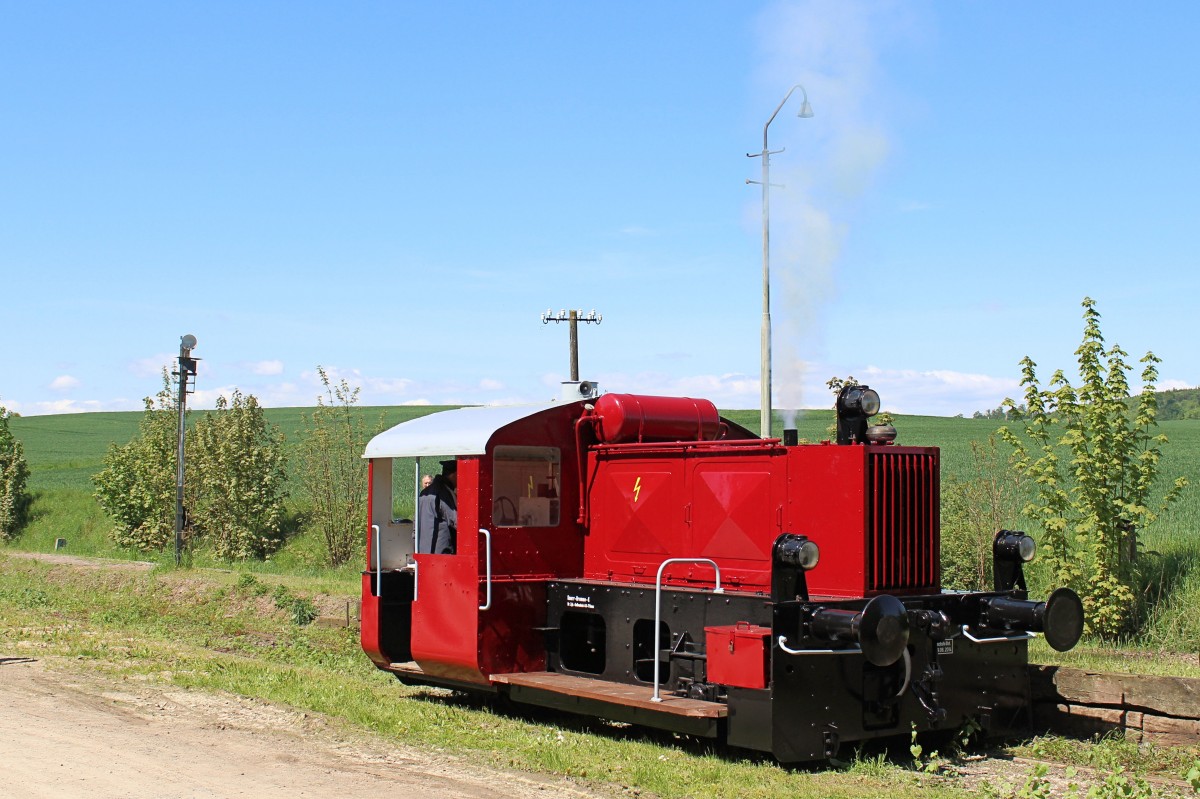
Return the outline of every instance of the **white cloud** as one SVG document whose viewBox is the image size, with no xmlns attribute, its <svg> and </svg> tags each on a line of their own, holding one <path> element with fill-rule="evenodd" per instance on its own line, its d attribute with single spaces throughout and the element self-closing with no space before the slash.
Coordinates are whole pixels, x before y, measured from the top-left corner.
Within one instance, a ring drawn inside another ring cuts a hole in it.
<svg viewBox="0 0 1200 799">
<path fill-rule="evenodd" d="M 73 389 L 80 385 L 80 381 L 76 378 L 70 375 L 62 375 L 57 377 L 50 383 L 49 388 L 55 391 L 65 391 Z"/>
<path fill-rule="evenodd" d="M 178 355 L 164 354 L 157 354 L 148 357 L 134 360 L 127 364 L 127 368 L 137 377 L 142 378 L 160 376 L 164 368 L 169 372 L 177 360 Z"/>
<path fill-rule="evenodd" d="M 490 378 L 483 378 L 479 383 L 479 389 L 487 391 L 497 391 L 504 388 L 504 384 L 500 381 Z"/>
<path fill-rule="evenodd" d="M 62 399 L 63 400 L 43 401 L 23 404 L 19 407 L 11 407 L 10 410 L 18 410 L 22 415 L 27 416 L 113 411 L 139 411 L 144 408 L 143 401 L 120 399 L 102 401 L 98 400 L 84 400 Z"/>
<path fill-rule="evenodd" d="M 282 361 L 278 360 L 265 360 L 249 364 L 250 371 L 257 375 L 266 376 L 273 376 L 282 374 L 284 370 L 284 365 Z"/>
<path fill-rule="evenodd" d="M 881 394 L 884 410 L 899 413 L 927 415 L 952 416 L 960 413 L 968 417 L 973 412 L 995 408 L 1006 398 L 1020 399 L 1020 385 L 1016 379 L 944 370 L 889 370 L 869 365 L 864 369 L 852 372 L 860 382 L 869 384 Z"/>
</svg>

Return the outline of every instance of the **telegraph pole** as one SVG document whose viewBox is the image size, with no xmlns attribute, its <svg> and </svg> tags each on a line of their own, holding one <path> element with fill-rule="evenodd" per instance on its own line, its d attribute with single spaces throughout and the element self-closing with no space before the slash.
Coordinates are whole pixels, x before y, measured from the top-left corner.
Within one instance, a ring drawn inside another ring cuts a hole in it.
<svg viewBox="0 0 1200 799">
<path fill-rule="evenodd" d="M 196 376 L 198 359 L 191 357 L 191 352 L 197 343 L 195 336 L 188 334 L 181 337 L 177 371 L 172 373 L 178 377 L 178 432 L 177 455 L 175 533 L 175 561 L 177 568 L 181 563 L 183 531 L 186 520 L 186 512 L 184 506 L 185 443 L 185 424 L 186 398 L 188 393 L 188 378 Z"/>
<path fill-rule="evenodd" d="M 599 324 L 602 320 L 602 315 L 598 314 L 594 309 L 585 317 L 582 310 L 560 310 L 556 316 L 550 308 L 540 316 L 544 325 L 552 321 L 556 323 L 569 322 L 570 370 L 570 382 L 579 382 L 578 353 L 578 322 Z"/>
</svg>

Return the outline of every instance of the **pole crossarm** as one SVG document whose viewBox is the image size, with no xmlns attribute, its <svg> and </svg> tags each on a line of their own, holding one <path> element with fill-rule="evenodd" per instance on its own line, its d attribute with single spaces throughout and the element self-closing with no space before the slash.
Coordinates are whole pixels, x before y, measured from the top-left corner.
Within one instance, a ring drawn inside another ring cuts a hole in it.
<svg viewBox="0 0 1200 799">
<path fill-rule="evenodd" d="M 570 330 L 570 378 L 571 382 L 578 382 L 579 378 L 578 359 L 578 330 L 577 326 L 579 322 L 601 324 L 603 316 L 594 309 L 585 317 L 582 309 L 560 310 L 557 315 L 550 308 L 541 315 L 542 324 L 568 322 Z"/>
</svg>

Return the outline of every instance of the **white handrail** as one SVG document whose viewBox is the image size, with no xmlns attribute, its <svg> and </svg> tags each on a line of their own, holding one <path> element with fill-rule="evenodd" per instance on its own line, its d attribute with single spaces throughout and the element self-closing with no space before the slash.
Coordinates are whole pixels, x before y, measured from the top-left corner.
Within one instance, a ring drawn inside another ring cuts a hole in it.
<svg viewBox="0 0 1200 799">
<path fill-rule="evenodd" d="M 862 650 L 858 645 L 851 648 L 837 649 L 794 649 L 786 645 L 787 636 L 779 635 L 777 642 L 781 650 L 790 655 L 832 655 L 859 654 Z"/>
<path fill-rule="evenodd" d="M 381 538 L 379 526 L 372 524 L 371 528 L 373 535 L 375 546 L 376 588 L 376 597 L 382 600 L 382 574 L 381 551 Z"/>
<path fill-rule="evenodd" d="M 968 625 L 962 625 L 961 631 L 964 636 L 971 641 L 978 644 L 1010 642 L 1016 642 L 1026 640 L 1030 640 L 1037 637 L 1035 633 L 1029 632 L 1022 632 L 1014 635 L 984 638 L 978 638 L 972 635 L 968 630 Z"/>
<path fill-rule="evenodd" d="M 668 564 L 684 562 L 695 563 L 705 563 L 711 565 L 716 573 L 714 593 L 718 594 L 724 593 L 721 584 L 719 567 L 715 561 L 705 558 L 670 558 L 663 561 L 659 566 L 656 577 L 655 610 L 655 621 L 653 633 L 653 651 L 654 663 L 653 676 L 654 688 L 651 702 L 661 702 L 660 689 L 660 672 L 659 633 L 661 625 L 661 583 L 663 571 Z"/>
<path fill-rule="evenodd" d="M 491 550 L 491 533 L 487 530 L 480 527 L 479 531 L 485 538 L 486 564 L 486 598 L 485 603 L 477 608 L 482 611 L 490 610 L 492 602 L 492 573 Z"/>
</svg>

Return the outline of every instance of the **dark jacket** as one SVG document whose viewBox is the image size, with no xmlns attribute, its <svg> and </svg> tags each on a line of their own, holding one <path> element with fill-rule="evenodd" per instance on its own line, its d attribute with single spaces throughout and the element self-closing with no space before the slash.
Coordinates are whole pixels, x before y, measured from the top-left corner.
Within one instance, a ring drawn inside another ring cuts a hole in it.
<svg viewBox="0 0 1200 799">
<path fill-rule="evenodd" d="M 418 553 L 433 554 L 454 554 L 456 546 L 457 517 L 456 492 L 443 475 L 436 475 L 430 485 L 420 493 L 418 501 Z"/>
</svg>

